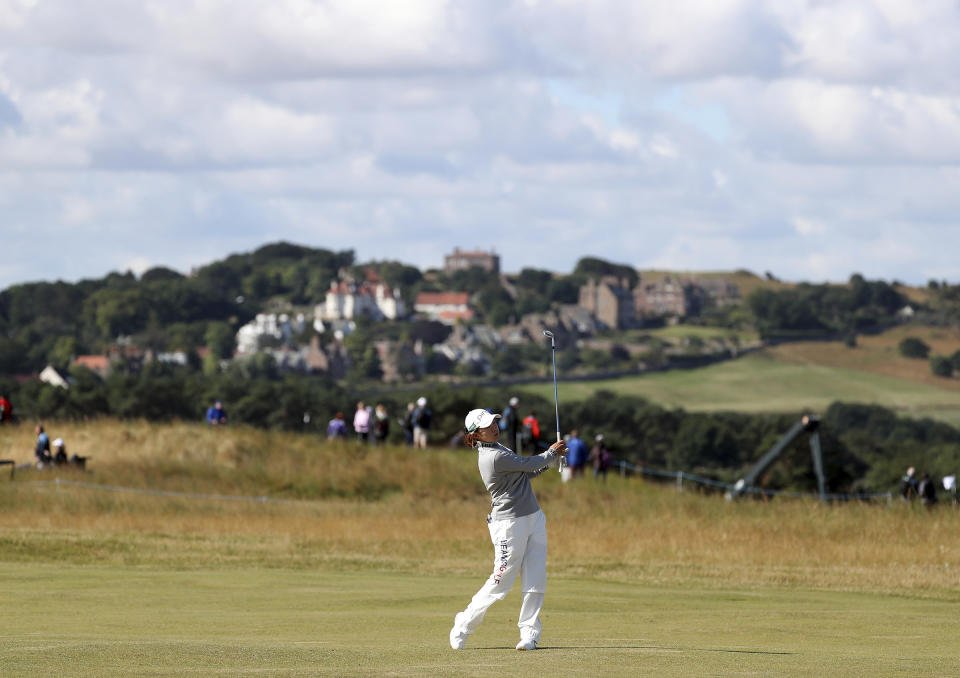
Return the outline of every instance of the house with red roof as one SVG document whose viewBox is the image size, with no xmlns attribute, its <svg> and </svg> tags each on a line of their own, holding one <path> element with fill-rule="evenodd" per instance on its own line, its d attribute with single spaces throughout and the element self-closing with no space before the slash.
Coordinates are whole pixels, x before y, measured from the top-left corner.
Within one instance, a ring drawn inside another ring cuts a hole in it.
<svg viewBox="0 0 960 678">
<path fill-rule="evenodd" d="M 83 366 L 97 374 L 102 378 L 109 376 L 111 370 L 110 359 L 104 355 L 80 355 L 75 358 L 70 366 Z"/>
<path fill-rule="evenodd" d="M 468 321 L 474 317 L 474 310 L 470 308 L 469 303 L 470 294 L 466 292 L 423 292 L 417 295 L 414 308 L 416 312 L 424 315 L 433 320 L 436 320 L 453 326 L 458 320 Z"/>
</svg>

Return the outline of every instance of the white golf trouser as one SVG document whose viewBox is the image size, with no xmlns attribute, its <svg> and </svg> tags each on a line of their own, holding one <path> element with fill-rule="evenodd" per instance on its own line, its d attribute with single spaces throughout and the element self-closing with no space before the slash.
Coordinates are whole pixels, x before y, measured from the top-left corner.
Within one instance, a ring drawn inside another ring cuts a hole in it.
<svg viewBox="0 0 960 678">
<path fill-rule="evenodd" d="M 518 518 L 490 521 L 488 525 L 495 552 L 493 572 L 464 611 L 456 615 L 455 628 L 469 634 L 473 633 L 482 621 L 487 610 L 493 603 L 504 598 L 511 588 L 519 573 L 521 577 L 522 601 L 518 624 L 522 641 L 539 640 L 541 629 L 539 617 L 542 608 L 546 586 L 546 566 L 547 546 L 546 519 L 541 509 L 532 514 Z"/>
</svg>

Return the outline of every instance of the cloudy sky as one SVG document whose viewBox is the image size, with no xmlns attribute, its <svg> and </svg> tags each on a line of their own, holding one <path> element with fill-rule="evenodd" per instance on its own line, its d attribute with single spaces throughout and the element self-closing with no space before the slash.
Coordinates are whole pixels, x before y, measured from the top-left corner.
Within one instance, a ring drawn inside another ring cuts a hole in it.
<svg viewBox="0 0 960 678">
<path fill-rule="evenodd" d="M 0 0 L 0 288 L 28 280 L 75 279 L 163 265 L 182 271 L 277 240 L 332 249 L 353 249 L 360 260 L 392 259 L 434 268 L 453 247 L 496 249 L 507 272 L 529 266 L 567 272 L 586 254 L 642 268 L 709 270 L 745 268 L 791 280 L 846 280 L 851 273 L 921 284 L 932 278 L 956 280 L 960 253 L 960 5 L 954 0 L 680 0 L 640 2 L 618 0 Z"/>
</svg>

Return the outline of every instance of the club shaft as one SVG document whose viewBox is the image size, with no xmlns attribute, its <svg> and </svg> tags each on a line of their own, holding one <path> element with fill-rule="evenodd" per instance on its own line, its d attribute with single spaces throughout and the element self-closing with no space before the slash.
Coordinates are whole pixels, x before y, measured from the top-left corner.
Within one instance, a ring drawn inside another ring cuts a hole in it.
<svg viewBox="0 0 960 678">
<path fill-rule="evenodd" d="M 554 347 L 552 352 L 553 358 L 553 376 L 555 396 L 555 418 L 556 426 L 557 442 L 560 442 L 561 438 L 559 420 L 558 391 L 556 363 L 556 352 Z"/>
</svg>

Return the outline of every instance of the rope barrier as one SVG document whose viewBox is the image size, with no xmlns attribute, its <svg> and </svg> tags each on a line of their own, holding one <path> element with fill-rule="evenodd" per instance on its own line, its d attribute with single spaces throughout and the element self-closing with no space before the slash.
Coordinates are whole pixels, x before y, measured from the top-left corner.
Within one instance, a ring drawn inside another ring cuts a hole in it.
<svg viewBox="0 0 960 678">
<path fill-rule="evenodd" d="M 838 493 L 829 493 L 822 496 L 816 494 L 779 490 L 772 490 L 754 487 L 742 488 L 742 492 L 770 497 L 807 498 L 836 501 L 884 499 L 891 499 L 894 495 L 890 492 L 860 494 Z M 618 461 L 613 463 L 621 468 L 621 475 L 625 470 L 646 475 L 676 479 L 678 485 L 687 480 L 695 483 L 727 490 L 732 490 L 736 487 L 732 484 L 680 471 L 668 471 L 637 466 L 626 461 Z"/>
</svg>

